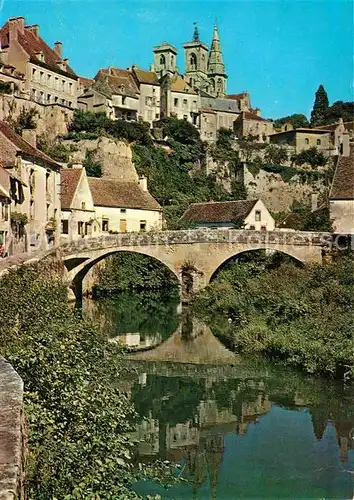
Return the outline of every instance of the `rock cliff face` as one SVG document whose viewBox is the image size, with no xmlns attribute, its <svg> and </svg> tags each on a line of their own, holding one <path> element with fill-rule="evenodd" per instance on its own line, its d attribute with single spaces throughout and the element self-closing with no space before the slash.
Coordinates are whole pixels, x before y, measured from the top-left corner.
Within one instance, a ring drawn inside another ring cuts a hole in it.
<svg viewBox="0 0 354 500">
<path fill-rule="evenodd" d="M 103 167 L 103 177 L 113 180 L 128 182 L 138 182 L 138 175 L 132 160 L 132 151 L 130 145 L 125 142 L 106 137 L 101 137 L 94 140 L 82 140 L 77 142 L 69 141 L 64 141 L 67 145 L 72 144 L 78 148 L 78 151 L 74 152 L 72 157 L 72 161 L 81 162 L 85 159 L 86 151 L 92 152 L 93 156 L 93 160 L 99 162 Z"/>
</svg>

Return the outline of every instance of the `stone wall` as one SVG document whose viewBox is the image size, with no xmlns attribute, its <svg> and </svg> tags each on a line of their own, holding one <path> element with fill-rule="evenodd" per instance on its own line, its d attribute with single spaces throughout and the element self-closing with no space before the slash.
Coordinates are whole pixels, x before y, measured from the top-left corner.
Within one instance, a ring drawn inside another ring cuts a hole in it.
<svg viewBox="0 0 354 500">
<path fill-rule="evenodd" d="M 71 141 L 65 141 L 66 145 L 72 144 L 79 149 L 73 154 L 72 161 L 83 163 L 87 151 L 93 152 L 93 160 L 102 164 L 104 177 L 113 180 L 128 182 L 138 182 L 139 178 L 132 160 L 132 151 L 130 145 L 125 142 L 116 140 L 112 138 L 102 137 L 94 140 L 81 140 L 77 142 Z"/>
<path fill-rule="evenodd" d="M 47 139 L 53 140 L 58 136 L 62 136 L 67 134 L 67 127 L 73 116 L 73 109 L 63 106 L 55 104 L 51 105 L 45 105 L 34 102 L 22 97 L 10 95 L 0 95 L 0 120 L 16 120 L 20 113 L 24 109 L 27 111 L 34 108 L 38 113 L 36 119 L 37 126 L 36 131 L 37 137 L 45 134 Z"/>
<path fill-rule="evenodd" d="M 261 198 L 269 211 L 276 212 L 289 211 L 293 202 L 296 201 L 305 203 L 311 206 L 311 194 L 317 194 L 321 199 L 325 194 L 327 189 L 323 182 L 319 180 L 311 183 L 304 183 L 299 176 L 295 175 L 289 182 L 285 182 L 282 178 L 280 174 L 270 172 L 260 169 L 256 175 L 253 175 L 247 167 L 244 167 L 244 183 L 248 193 L 248 199 L 254 199 Z"/>
<path fill-rule="evenodd" d="M 25 446 L 24 431 L 23 404 L 23 383 L 21 379 L 11 366 L 10 364 L 0 357 L 0 500 L 21 500 L 25 498 L 24 485 Z"/>
</svg>

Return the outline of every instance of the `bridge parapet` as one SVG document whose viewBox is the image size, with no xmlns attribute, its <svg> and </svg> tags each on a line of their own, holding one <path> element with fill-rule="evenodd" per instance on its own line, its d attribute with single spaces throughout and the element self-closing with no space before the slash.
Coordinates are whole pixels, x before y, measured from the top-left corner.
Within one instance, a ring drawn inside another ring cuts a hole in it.
<svg viewBox="0 0 354 500">
<path fill-rule="evenodd" d="M 188 244 L 207 243 L 220 244 L 218 243 L 250 245 L 258 244 L 264 247 L 277 245 L 331 247 L 333 238 L 332 233 L 316 232 L 284 231 L 266 231 L 236 230 L 199 229 L 195 230 L 187 230 L 135 233 L 123 233 L 103 235 L 96 238 L 83 239 L 61 245 L 60 250 L 63 257 L 79 252 L 92 251 L 105 248 L 105 249 L 121 247 L 143 247 L 159 245 L 170 246 Z"/>
</svg>

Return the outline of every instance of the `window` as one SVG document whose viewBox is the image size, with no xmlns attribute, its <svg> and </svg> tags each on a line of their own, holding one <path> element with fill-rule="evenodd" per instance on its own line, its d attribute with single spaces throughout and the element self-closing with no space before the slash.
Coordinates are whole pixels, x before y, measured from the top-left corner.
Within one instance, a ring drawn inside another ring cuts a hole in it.
<svg viewBox="0 0 354 500">
<path fill-rule="evenodd" d="M 84 235 L 84 222 L 80 221 L 78 223 L 78 234 L 80 235 Z"/>
<path fill-rule="evenodd" d="M 125 105 L 126 103 L 126 96 L 122 96 L 122 105 Z"/>
<path fill-rule="evenodd" d="M 146 231 L 146 221 L 140 221 L 140 231 Z"/>
<path fill-rule="evenodd" d="M 50 74 L 48 74 L 47 77 L 47 86 L 49 86 L 50 88 L 51 84 L 52 78 Z"/>
<path fill-rule="evenodd" d="M 187 121 L 188 117 L 187 115 L 183 115 L 183 120 Z"/>
<path fill-rule="evenodd" d="M 82 210 L 86 210 L 86 203 L 87 202 L 83 201 L 81 203 L 81 208 Z"/>
<path fill-rule="evenodd" d="M 255 221 L 261 221 L 261 211 L 256 211 L 255 214 Z"/>
<path fill-rule="evenodd" d="M 64 93 L 65 89 L 65 80 L 62 80 L 61 87 L 61 89 Z"/>
<path fill-rule="evenodd" d="M 35 81 L 36 81 L 37 77 L 37 73 L 35 68 L 33 68 L 32 71 L 32 80 Z"/>
<path fill-rule="evenodd" d="M 120 213 L 126 213 L 126 209 L 125 208 L 121 208 L 120 211 Z"/>
<path fill-rule="evenodd" d="M 44 72 L 41 71 L 40 74 L 40 78 L 39 79 L 40 83 L 45 83 L 43 82 L 44 76 Z"/>
<path fill-rule="evenodd" d="M 46 174 L 46 191 L 48 192 L 50 187 L 49 184 L 50 176 L 50 172 L 47 171 Z"/>
<path fill-rule="evenodd" d="M 34 220 L 35 218 L 35 203 L 33 199 L 31 199 L 30 202 L 30 220 Z"/>
<path fill-rule="evenodd" d="M 47 102 L 50 103 L 51 101 L 51 96 L 49 93 L 47 96 Z"/>
<path fill-rule="evenodd" d="M 148 120 L 148 121 L 152 121 L 153 117 L 153 112 L 152 110 L 148 110 L 147 116 Z"/>
<path fill-rule="evenodd" d="M 188 103 L 187 99 L 184 99 L 183 102 L 183 108 L 187 108 L 188 104 Z"/>
<path fill-rule="evenodd" d="M 305 138 L 305 144 L 308 145 L 309 145 L 309 139 L 307 138 Z"/>
<path fill-rule="evenodd" d="M 69 234 L 69 221 L 67 220 L 62 220 L 61 223 L 61 233 L 64 234 Z"/>
<path fill-rule="evenodd" d="M 192 70 L 196 70 L 197 68 L 197 58 L 195 54 L 193 52 L 190 57 L 190 69 Z"/>
<path fill-rule="evenodd" d="M 2 205 L 1 203 L 1 216 L 3 221 L 8 221 L 9 219 L 9 205 L 7 203 L 3 203 Z"/>
<path fill-rule="evenodd" d="M 319 139 L 318 138 L 316 142 L 317 146 L 320 146 L 321 144 L 321 140 Z"/>
<path fill-rule="evenodd" d="M 146 96 L 145 99 L 145 103 L 147 106 L 151 106 L 152 102 L 152 98 L 150 96 Z"/>
<path fill-rule="evenodd" d="M 249 228 L 251 230 L 255 230 L 255 226 L 254 225 L 250 225 Z"/>
<path fill-rule="evenodd" d="M 69 84 L 69 92 L 72 96 L 73 92 L 73 87 L 72 89 L 73 86 L 71 82 Z"/>
<path fill-rule="evenodd" d="M 266 231 L 266 226 L 262 225 L 261 227 L 261 231 Z"/>
<path fill-rule="evenodd" d="M 166 61 L 165 56 L 162 54 L 160 57 L 160 65 L 164 67 L 165 67 Z"/>
<path fill-rule="evenodd" d="M 178 98 L 174 98 L 174 106 L 177 107 L 178 107 L 179 103 L 178 102 Z"/>
<path fill-rule="evenodd" d="M 104 232 L 108 232 L 109 230 L 109 223 L 108 219 L 102 219 L 102 231 Z"/>
</svg>

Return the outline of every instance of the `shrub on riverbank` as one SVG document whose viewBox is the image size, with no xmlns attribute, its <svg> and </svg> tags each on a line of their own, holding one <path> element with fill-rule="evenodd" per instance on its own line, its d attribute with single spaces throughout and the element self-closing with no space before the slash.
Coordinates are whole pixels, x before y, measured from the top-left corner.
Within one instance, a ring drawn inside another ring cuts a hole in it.
<svg viewBox="0 0 354 500">
<path fill-rule="evenodd" d="M 0 281 L 0 322 L 1 326 L 0 345 L 0 354 L 9 360 L 24 381 L 25 393 L 25 410 L 29 428 L 28 444 L 29 448 L 28 471 L 29 498 L 34 500 L 63 499 L 129 499 L 140 498 L 131 490 L 130 485 L 143 477 L 168 477 L 168 467 L 164 465 L 144 467 L 137 471 L 133 466 L 130 458 L 132 445 L 126 433 L 132 429 L 135 413 L 127 397 L 120 393 L 114 383 L 119 374 L 120 348 L 107 342 L 105 337 L 77 315 L 67 304 L 67 289 L 60 280 L 48 274 L 48 269 L 32 266 L 8 272 Z"/>
<path fill-rule="evenodd" d="M 216 280 L 195 298 L 194 307 L 197 313 L 206 315 L 214 331 L 225 338 L 235 350 L 249 353 L 256 352 L 301 368 L 309 373 L 320 373 L 331 377 L 346 378 L 354 377 L 354 260 L 347 257 L 336 260 L 333 264 L 297 267 L 293 264 L 274 265 L 274 260 L 265 260 L 260 263 L 252 262 L 234 262 L 219 274 Z M 220 316 L 224 317 L 224 321 L 220 323 Z"/>
<path fill-rule="evenodd" d="M 158 261 L 146 255 L 128 252 L 120 252 L 106 259 L 105 265 L 100 269 L 99 274 L 98 283 L 94 289 L 94 294 L 100 296 L 107 296 L 129 291 L 147 291 L 168 290 L 172 293 L 174 289 L 177 290 L 178 284 L 177 278 L 174 275 L 167 267 Z"/>
</svg>

